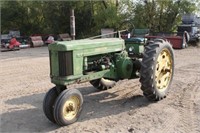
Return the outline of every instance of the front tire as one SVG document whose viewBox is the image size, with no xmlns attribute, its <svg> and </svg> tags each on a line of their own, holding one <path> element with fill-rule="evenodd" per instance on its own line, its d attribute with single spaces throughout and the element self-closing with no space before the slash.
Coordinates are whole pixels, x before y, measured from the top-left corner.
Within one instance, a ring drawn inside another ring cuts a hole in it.
<svg viewBox="0 0 200 133">
<path fill-rule="evenodd" d="M 65 126 L 73 123 L 77 120 L 80 114 L 82 107 L 83 102 L 83 98 L 80 92 L 76 89 L 67 89 L 69 90 L 64 90 L 58 97 L 55 104 L 54 111 L 54 118 L 57 124 L 61 126 Z"/>
<path fill-rule="evenodd" d="M 57 93 L 56 87 L 54 87 L 50 89 L 46 94 L 43 101 L 43 111 L 45 115 L 51 122 L 55 123 L 55 120 L 53 114 L 54 104 L 58 96 L 58 91 Z"/>
<path fill-rule="evenodd" d="M 166 95 L 170 85 L 173 78 L 174 70 L 174 57 L 173 50 L 169 42 L 165 41 L 161 39 L 159 39 L 152 42 L 151 41 L 149 45 L 145 47 L 145 51 L 144 56 L 142 62 L 142 66 L 140 70 L 140 76 L 141 88 L 145 97 L 150 100 L 157 101 L 162 99 L 167 96 Z"/>
</svg>

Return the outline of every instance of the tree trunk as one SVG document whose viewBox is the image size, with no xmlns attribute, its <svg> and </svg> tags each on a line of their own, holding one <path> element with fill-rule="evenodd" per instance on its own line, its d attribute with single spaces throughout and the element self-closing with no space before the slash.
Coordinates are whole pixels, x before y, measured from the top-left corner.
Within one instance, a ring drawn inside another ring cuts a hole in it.
<svg viewBox="0 0 200 133">
<path fill-rule="evenodd" d="M 107 6 L 105 0 L 102 0 L 103 6 L 104 4 L 105 9 L 107 9 Z"/>
</svg>

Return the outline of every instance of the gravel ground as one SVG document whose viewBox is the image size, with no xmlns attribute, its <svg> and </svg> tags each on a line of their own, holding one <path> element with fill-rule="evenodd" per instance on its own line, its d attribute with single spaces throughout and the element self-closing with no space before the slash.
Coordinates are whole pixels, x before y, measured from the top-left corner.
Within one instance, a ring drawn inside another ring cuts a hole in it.
<svg viewBox="0 0 200 133">
<path fill-rule="evenodd" d="M 47 47 L 41 47 L 39 48 L 23 49 L 19 51 L 5 52 L 0 53 L 0 95 L 1 99 L 0 110 L 1 110 L 0 115 L 1 120 L 0 123 L 0 132 L 61 132 L 78 133 L 82 132 L 89 133 L 102 133 L 106 132 L 115 133 L 127 133 L 131 132 L 140 133 L 146 132 L 151 133 L 191 133 L 200 132 L 200 48 L 192 47 L 181 50 L 174 50 L 175 54 L 175 71 L 174 78 L 168 96 L 164 100 L 157 102 L 150 102 L 142 95 L 142 91 L 140 89 L 140 84 L 138 79 L 132 80 L 125 80 L 119 81 L 113 89 L 99 92 L 88 83 L 71 85 L 69 88 L 76 88 L 80 90 L 84 97 L 84 103 L 83 110 L 79 119 L 76 123 L 65 127 L 60 127 L 50 122 L 44 115 L 42 108 L 42 104 L 45 93 L 55 85 L 50 82 L 49 73 L 49 68 L 48 51 Z"/>
</svg>

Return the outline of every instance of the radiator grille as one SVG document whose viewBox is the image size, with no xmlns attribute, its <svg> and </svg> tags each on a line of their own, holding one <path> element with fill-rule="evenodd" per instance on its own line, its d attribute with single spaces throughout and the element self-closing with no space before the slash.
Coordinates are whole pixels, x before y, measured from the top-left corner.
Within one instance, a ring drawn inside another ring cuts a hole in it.
<svg viewBox="0 0 200 133">
<path fill-rule="evenodd" d="M 66 51 L 68 52 L 63 51 L 59 51 L 58 54 L 59 71 L 59 76 L 66 76 L 73 75 L 73 58 L 72 51 Z"/>
</svg>

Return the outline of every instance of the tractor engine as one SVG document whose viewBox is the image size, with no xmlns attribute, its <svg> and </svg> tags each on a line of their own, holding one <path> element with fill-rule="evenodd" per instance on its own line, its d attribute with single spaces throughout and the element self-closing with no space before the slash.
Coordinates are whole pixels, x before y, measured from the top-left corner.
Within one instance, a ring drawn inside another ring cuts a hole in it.
<svg viewBox="0 0 200 133">
<path fill-rule="evenodd" d="M 112 64 L 111 62 L 113 62 L 111 53 L 110 55 L 100 55 L 94 56 L 84 57 L 84 71 L 83 69 L 84 74 L 86 74 L 90 72 L 95 72 L 107 69 L 109 69 Z"/>
</svg>

